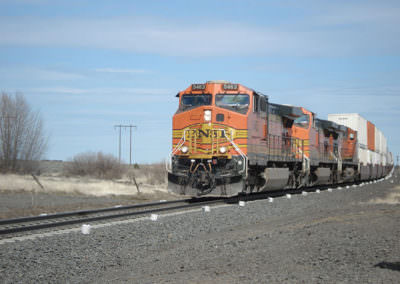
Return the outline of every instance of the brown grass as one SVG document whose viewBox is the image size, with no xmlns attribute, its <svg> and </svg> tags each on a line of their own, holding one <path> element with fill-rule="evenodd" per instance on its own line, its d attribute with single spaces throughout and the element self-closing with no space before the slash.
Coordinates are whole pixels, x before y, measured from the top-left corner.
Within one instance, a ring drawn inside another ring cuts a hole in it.
<svg viewBox="0 0 400 284">
<path fill-rule="evenodd" d="M 0 174 L 0 190 L 5 191 L 13 191 L 18 192 L 22 191 L 29 192 L 57 193 L 78 194 L 98 196 L 117 195 L 139 195 L 135 186 L 128 179 L 113 180 L 101 180 L 96 178 L 86 177 L 75 177 L 53 176 L 39 176 L 38 178 L 43 186 L 43 189 L 35 182 L 31 175 L 4 174 Z M 157 186 L 139 183 L 141 193 L 146 194 L 151 194 L 161 191 L 166 192 L 165 184 Z M 143 177 L 138 178 L 143 180 Z"/>
<path fill-rule="evenodd" d="M 167 181 L 167 173 L 165 163 L 159 162 L 160 163 L 149 164 L 145 164 L 139 165 L 135 167 L 128 167 L 125 176 L 129 178 L 131 181 L 133 176 L 138 183 L 150 185 L 165 185 Z"/>
<path fill-rule="evenodd" d="M 87 152 L 85 153 L 78 154 L 72 158 L 70 162 L 64 167 L 64 174 L 67 176 L 86 176 L 109 180 L 112 179 L 117 179 L 121 178 L 125 171 L 125 167 L 119 163 L 117 158 L 109 154 L 105 154 L 101 152 L 93 153 L 95 152 Z"/>
<path fill-rule="evenodd" d="M 41 188 L 31 175 L 13 174 L 0 174 L 0 190 L 13 191 L 41 192 L 92 195 L 96 196 L 117 195 L 125 195 L 144 196 L 147 194 L 152 194 L 164 192 L 166 195 L 166 172 L 164 163 L 140 165 L 135 168 L 125 165 L 121 165 L 121 170 L 122 174 L 118 178 L 110 179 L 103 174 L 88 174 L 79 170 L 75 176 L 73 171 L 66 171 L 66 169 L 85 169 L 85 163 L 82 167 L 78 167 L 71 162 L 51 161 L 44 161 L 41 170 L 41 174 L 36 176 L 44 188 Z M 139 187 L 140 195 L 132 178 L 134 177 Z M 86 167 L 92 169 L 97 167 L 89 163 Z"/>
</svg>

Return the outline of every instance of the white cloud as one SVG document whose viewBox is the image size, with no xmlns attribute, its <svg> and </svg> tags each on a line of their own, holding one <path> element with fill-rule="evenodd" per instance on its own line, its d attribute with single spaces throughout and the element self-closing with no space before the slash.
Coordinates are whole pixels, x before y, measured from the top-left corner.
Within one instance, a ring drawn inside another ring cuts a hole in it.
<svg viewBox="0 0 400 284">
<path fill-rule="evenodd" d="M 268 23 L 256 25 L 238 21 L 224 22 L 213 19 L 205 19 L 204 21 L 188 22 L 188 20 L 121 17 L 102 19 L 7 17 L 0 18 L 0 45 L 44 46 L 119 49 L 143 53 L 153 53 L 165 55 L 184 56 L 260 55 L 300 55 L 304 56 L 315 55 L 348 55 L 393 53 L 398 54 L 400 47 L 400 30 L 396 28 L 400 25 L 400 8 L 385 6 L 379 3 L 372 5 L 339 3 L 321 11 L 311 10 L 311 16 L 288 21 L 275 27 Z M 100 68 L 101 72 L 139 73 L 144 70 Z"/>
<path fill-rule="evenodd" d="M 135 74 L 139 74 L 148 73 L 148 71 L 140 69 L 129 69 L 111 68 L 98 68 L 93 70 L 97 71 L 95 72 L 110 73 L 118 73 Z"/>
<path fill-rule="evenodd" d="M 92 106 L 95 103 L 102 103 L 108 105 L 142 104 L 153 103 L 159 103 L 174 102 L 176 98 L 174 96 L 176 92 L 167 89 L 145 88 L 80 88 L 58 87 L 50 87 L 46 88 L 22 88 L 16 89 L 28 97 L 41 97 L 46 98 L 47 101 L 51 101 L 56 103 L 69 102 L 79 102 L 79 104 L 87 104 Z M 9 88 L 5 91 L 15 91 L 15 89 Z"/>
<path fill-rule="evenodd" d="M 282 91 L 276 91 L 279 96 L 270 95 L 270 101 L 274 103 L 285 103 L 289 102 L 295 105 L 303 106 L 311 111 L 316 112 L 319 118 L 326 118 L 328 113 L 359 113 L 375 123 L 381 128 L 385 124 L 381 121 L 392 119 L 400 114 L 400 87 L 390 86 L 382 88 L 352 87 L 343 87 L 314 88 Z"/>
<path fill-rule="evenodd" d="M 76 95 L 80 95 L 89 93 L 90 91 L 86 89 L 75 88 L 65 87 L 48 87 L 46 88 L 31 88 L 23 89 L 23 92 L 29 94 L 59 94 Z"/>
<path fill-rule="evenodd" d="M 365 1 L 361 4 L 348 1 L 345 5 L 332 2 L 328 3 L 324 3 L 324 7 L 319 7 L 328 12 L 320 14 L 312 17 L 310 22 L 313 21 L 319 25 L 330 26 L 337 26 L 353 24 L 368 25 L 373 25 L 378 26 L 382 25 L 399 23 L 399 17 L 400 9 L 398 5 L 392 6 L 389 1 L 376 3 L 378 2 Z"/>
<path fill-rule="evenodd" d="M 101 93 L 102 94 L 124 94 L 141 95 L 145 94 L 146 95 L 161 95 L 166 93 L 170 93 L 171 91 L 167 89 L 145 88 L 80 88 L 58 87 L 51 87 L 47 88 L 29 88 L 22 90 L 26 92 L 48 94 L 70 94 L 74 95 L 95 94 Z"/>
<path fill-rule="evenodd" d="M 0 75 L 3 80 L 18 80 L 20 79 L 25 80 L 28 78 L 31 80 L 56 81 L 67 81 L 83 79 L 86 77 L 81 74 L 51 69 L 46 69 L 33 67 L 19 66 L 14 66 L 10 67 L 0 67 Z"/>
<path fill-rule="evenodd" d="M 135 118 L 141 118 L 146 117 L 147 119 L 150 117 L 154 117 L 154 113 L 147 111 L 137 111 L 135 110 L 134 112 L 126 110 L 118 109 L 75 109 L 71 110 L 66 110 L 63 112 L 73 115 L 78 115 L 79 118 L 81 115 L 100 116 L 106 116 L 123 117 L 123 116 Z"/>
<path fill-rule="evenodd" d="M 47 4 L 52 1 L 50 0 L 0 0 L 0 3 L 20 4 L 28 4 L 32 5 L 41 4 Z"/>
</svg>

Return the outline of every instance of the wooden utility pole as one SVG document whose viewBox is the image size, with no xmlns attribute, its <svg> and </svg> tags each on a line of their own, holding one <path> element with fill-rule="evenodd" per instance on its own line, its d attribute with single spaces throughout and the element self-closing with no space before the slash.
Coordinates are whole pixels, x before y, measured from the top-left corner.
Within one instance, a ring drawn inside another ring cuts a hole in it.
<svg viewBox="0 0 400 284">
<path fill-rule="evenodd" d="M 130 144 L 129 165 L 133 164 L 132 163 L 132 128 L 137 128 L 137 126 L 135 125 L 116 125 L 113 127 L 118 128 L 119 128 L 119 161 L 121 164 L 121 129 L 124 128 L 124 129 L 129 128 L 130 130 Z"/>
</svg>

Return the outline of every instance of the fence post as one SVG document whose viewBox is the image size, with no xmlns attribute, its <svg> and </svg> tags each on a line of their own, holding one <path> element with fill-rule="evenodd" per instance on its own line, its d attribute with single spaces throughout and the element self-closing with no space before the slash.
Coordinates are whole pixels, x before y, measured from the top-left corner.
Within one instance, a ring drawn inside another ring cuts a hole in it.
<svg viewBox="0 0 400 284">
<path fill-rule="evenodd" d="M 44 190 L 44 186 L 40 183 L 37 177 L 33 174 L 31 174 L 31 175 L 35 181 L 40 187 L 40 188 Z"/>
</svg>

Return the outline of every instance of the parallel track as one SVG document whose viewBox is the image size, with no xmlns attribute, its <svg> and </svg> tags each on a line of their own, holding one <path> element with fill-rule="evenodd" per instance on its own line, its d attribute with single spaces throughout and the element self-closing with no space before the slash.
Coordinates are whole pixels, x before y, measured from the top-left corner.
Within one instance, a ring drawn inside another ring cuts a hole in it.
<svg viewBox="0 0 400 284">
<path fill-rule="evenodd" d="M 36 231 L 37 230 L 68 226 L 76 224 L 86 223 L 130 217 L 177 210 L 202 207 L 206 205 L 227 204 L 237 203 L 239 201 L 251 201 L 264 199 L 272 197 L 280 197 L 289 194 L 300 194 L 304 191 L 309 192 L 313 192 L 320 188 L 321 191 L 333 188 L 344 187 L 354 185 L 354 183 L 345 183 L 347 184 L 329 185 L 324 185 L 313 187 L 297 189 L 286 189 L 235 196 L 236 197 L 211 198 L 185 199 L 161 202 L 147 203 L 125 206 L 120 206 L 116 207 L 58 213 L 54 214 L 0 220 L 0 237 L 5 238 L 11 237 L 16 233 Z"/>
<path fill-rule="evenodd" d="M 191 199 L 185 199 L 161 202 L 147 203 L 134 205 L 105 208 L 90 210 L 85 210 L 69 212 L 65 212 L 53 214 L 9 219 L 0 220 L 0 236 L 6 236 L 12 234 L 23 232 L 27 232 L 44 229 L 66 226 L 83 223 L 89 223 L 99 221 L 137 216 L 166 211 L 170 211 L 191 208 L 220 203 L 225 199 L 215 199 L 206 199 L 195 202 Z"/>
</svg>

